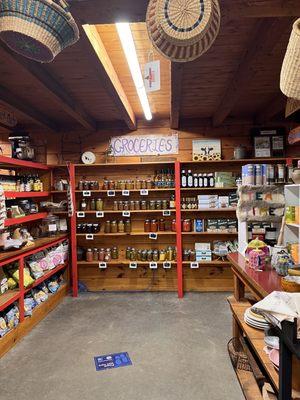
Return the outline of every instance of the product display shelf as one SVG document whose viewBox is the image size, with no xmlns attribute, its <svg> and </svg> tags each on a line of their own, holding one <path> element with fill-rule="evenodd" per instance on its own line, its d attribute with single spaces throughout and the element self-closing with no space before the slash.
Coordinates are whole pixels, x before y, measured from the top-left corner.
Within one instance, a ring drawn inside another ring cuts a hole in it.
<svg viewBox="0 0 300 400">
<path fill-rule="evenodd" d="M 6 199 L 11 198 L 32 198 L 49 197 L 51 193 L 52 192 L 47 191 L 39 192 L 21 192 L 9 191 L 5 191 L 4 194 Z"/>
<path fill-rule="evenodd" d="M 27 294 L 30 290 L 39 285 L 46 280 L 60 271 L 68 267 L 68 263 L 66 261 L 66 263 L 59 265 L 55 268 L 51 270 L 46 273 L 41 277 L 35 280 L 35 282 L 29 287 L 28 287 L 24 290 Z"/>
<path fill-rule="evenodd" d="M 33 329 L 40 321 L 46 317 L 48 313 L 52 311 L 63 299 L 67 294 L 69 289 L 69 285 L 67 283 L 63 283 L 60 287 L 57 292 L 53 294 L 49 294 L 49 298 L 44 302 L 37 306 L 33 311 L 32 316 L 25 317 L 18 325 L 18 326 L 10 331 L 0 339 L 0 358 L 6 353 L 17 343 Z"/>
<path fill-rule="evenodd" d="M 185 188 L 181 187 L 181 191 L 186 192 L 192 191 L 193 192 L 198 192 L 206 191 L 204 192 L 211 191 L 233 191 L 237 190 L 237 186 L 233 186 L 231 187 L 207 187 L 189 188 L 191 187 Z"/>
<path fill-rule="evenodd" d="M 14 218 L 9 218 L 5 220 L 5 227 L 26 223 L 42 219 L 47 217 L 48 213 L 46 212 L 41 212 L 34 214 L 30 214 L 25 216 Z"/>
<path fill-rule="evenodd" d="M 2 311 L 7 307 L 19 299 L 20 295 L 20 291 L 18 290 L 8 290 L 8 291 L 0 295 L 0 311 Z"/>
<path fill-rule="evenodd" d="M 164 192 L 175 191 L 175 188 L 173 187 L 169 187 L 171 188 L 161 188 L 141 189 L 132 189 L 126 190 L 126 192 L 128 191 L 130 196 L 131 191 L 132 192 L 135 193 L 139 193 L 144 190 L 146 190 L 149 192 Z M 101 189 L 97 190 L 86 190 L 88 191 L 86 192 L 95 193 L 100 193 L 109 194 L 109 192 L 115 192 L 116 194 L 120 194 L 122 195 L 123 190 L 118 189 L 108 190 L 104 190 Z M 75 190 L 75 193 L 80 193 L 84 195 L 84 194 L 86 191 L 84 190 Z M 128 197 L 128 195 L 127 195 L 123 197 Z"/>
<path fill-rule="evenodd" d="M 204 266 L 230 266 L 230 263 L 227 261 L 217 260 L 213 260 L 211 261 L 201 261 L 197 262 L 199 267 Z M 182 265 L 186 265 L 189 266 L 194 263 L 196 263 L 193 261 L 182 261 Z"/>
<path fill-rule="evenodd" d="M 19 169 L 19 168 L 39 170 L 48 171 L 52 170 L 51 169 L 48 165 L 36 162 L 21 160 L 9 157 L 4 156 L 0 156 L 0 169 Z"/>
<path fill-rule="evenodd" d="M 128 266 L 131 264 L 129 263 L 134 263 L 138 265 L 148 265 L 152 263 L 152 261 L 142 261 L 134 260 L 132 261 L 128 260 L 124 260 L 118 259 L 120 260 L 113 260 L 106 262 L 104 262 L 108 265 L 123 265 Z M 99 265 L 100 261 L 77 261 L 78 263 L 78 265 Z M 176 265 L 178 263 L 175 261 L 167 261 L 166 259 L 165 263 L 166 262 L 172 265 Z M 163 265 L 164 263 L 164 261 L 155 261 L 158 265 Z"/>
<path fill-rule="evenodd" d="M 289 161 L 289 160 L 293 161 L 294 159 L 293 158 L 281 157 L 269 157 L 267 158 L 260 158 L 238 159 L 229 159 L 218 160 L 196 161 L 186 161 L 182 164 L 189 165 L 195 165 L 195 164 L 200 166 L 213 165 L 225 165 L 223 166 L 232 165 L 238 165 L 238 166 L 246 164 L 269 163 L 279 163 L 283 162 L 284 163 Z"/>
<path fill-rule="evenodd" d="M 131 214 L 155 214 L 159 213 L 162 214 L 166 211 L 173 213 L 177 211 L 175 209 L 171 209 L 165 210 L 161 209 L 159 210 L 122 210 L 106 210 L 100 211 L 104 214 L 121 214 L 128 211 Z M 87 214 L 96 215 L 97 213 L 97 211 L 93 210 L 89 210 L 87 211 L 77 211 L 77 217 L 79 217 L 79 219 L 83 212 L 83 214 Z"/>
<path fill-rule="evenodd" d="M 181 212 L 198 212 L 196 213 L 205 212 L 236 212 L 236 208 L 234 207 L 227 207 L 225 208 L 209 208 L 191 209 L 181 209 Z"/>
<path fill-rule="evenodd" d="M 297 260 L 300 260 L 300 222 L 299 220 L 300 216 L 298 215 L 295 222 L 286 222 L 284 230 L 284 240 L 285 244 L 293 244 L 298 245 L 298 253 L 296 257 Z M 298 184 L 285 185 L 285 191 L 286 207 L 298 207 L 298 214 L 300 211 L 300 185 Z"/>
<path fill-rule="evenodd" d="M 238 233 L 236 232 L 197 232 L 193 231 L 191 232 L 182 232 L 182 235 L 191 235 L 208 236 L 238 236 Z"/>
<path fill-rule="evenodd" d="M 105 233 L 103 232 L 91 234 L 81 233 L 77 233 L 77 236 L 80 236 L 85 237 L 91 235 L 96 236 L 94 237 L 102 236 L 100 237 L 113 236 L 149 236 L 150 234 L 165 235 L 176 235 L 176 232 L 171 231 L 151 232 L 137 231 L 133 231 L 129 233 L 124 232 L 110 233 Z"/>
</svg>

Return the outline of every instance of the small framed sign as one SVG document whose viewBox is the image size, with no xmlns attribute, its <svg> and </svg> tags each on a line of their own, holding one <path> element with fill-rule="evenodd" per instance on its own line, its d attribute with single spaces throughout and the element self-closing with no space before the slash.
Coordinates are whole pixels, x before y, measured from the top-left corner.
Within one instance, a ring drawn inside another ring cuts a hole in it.
<svg viewBox="0 0 300 400">
<path fill-rule="evenodd" d="M 153 240 L 157 240 L 157 233 L 150 233 L 149 236 L 149 238 Z"/>
<path fill-rule="evenodd" d="M 166 269 L 171 269 L 172 264 L 170 263 L 172 262 L 166 261 L 164 262 L 163 263 L 163 268 Z"/>
<path fill-rule="evenodd" d="M 192 269 L 196 269 L 199 268 L 199 263 L 197 262 L 191 262 L 190 265 L 191 270 Z"/>
<path fill-rule="evenodd" d="M 135 262 L 130 262 L 129 267 L 131 269 L 137 269 L 137 263 Z"/>
<path fill-rule="evenodd" d="M 92 234 L 86 234 L 86 240 L 94 240 L 94 235 Z"/>
<path fill-rule="evenodd" d="M 169 210 L 165 210 L 162 212 L 163 216 L 170 216 L 171 215 L 171 211 Z"/>
<path fill-rule="evenodd" d="M 140 191 L 140 195 L 144 196 L 148 196 L 149 192 L 148 194 L 148 189 L 141 189 Z"/>
<path fill-rule="evenodd" d="M 77 212 L 77 217 L 80 218 L 84 218 L 85 216 L 85 212 L 79 211 L 81 212 Z"/>
<path fill-rule="evenodd" d="M 149 268 L 152 269 L 157 269 L 158 267 L 158 266 L 157 262 L 150 262 L 149 264 Z"/>
<path fill-rule="evenodd" d="M 130 196 L 130 191 L 128 190 L 122 190 L 122 196 Z"/>
<path fill-rule="evenodd" d="M 107 196 L 110 197 L 115 197 L 115 190 L 108 190 L 107 192 Z"/>
<path fill-rule="evenodd" d="M 106 269 L 107 267 L 107 263 L 105 262 L 99 262 L 99 268 L 102 269 Z"/>
<path fill-rule="evenodd" d="M 86 197 L 90 197 L 91 195 L 91 191 L 87 190 L 89 191 L 83 191 L 83 196 Z"/>
<path fill-rule="evenodd" d="M 259 158 L 260 157 L 271 157 L 271 141 L 270 136 L 258 136 L 254 137 L 254 152 L 255 152 L 254 156 Z"/>
<path fill-rule="evenodd" d="M 99 218 L 103 218 L 104 216 L 104 212 L 102 211 L 96 211 L 96 217 Z"/>
<path fill-rule="evenodd" d="M 122 211 L 122 216 L 125 217 L 130 217 L 131 214 L 130 211 Z"/>
</svg>

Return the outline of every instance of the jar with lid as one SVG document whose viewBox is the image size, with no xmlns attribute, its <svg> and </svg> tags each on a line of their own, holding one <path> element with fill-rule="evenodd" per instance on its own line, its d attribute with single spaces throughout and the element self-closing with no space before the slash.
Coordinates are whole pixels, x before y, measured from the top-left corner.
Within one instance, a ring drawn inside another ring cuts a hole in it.
<svg viewBox="0 0 300 400">
<path fill-rule="evenodd" d="M 158 230 L 158 223 L 156 219 L 152 219 L 154 220 L 151 220 L 151 224 L 150 229 L 151 232 L 157 232 Z"/>
<path fill-rule="evenodd" d="M 115 190 L 115 182 L 113 180 L 109 180 L 108 183 L 108 190 Z"/>
<path fill-rule="evenodd" d="M 164 250 L 160 250 L 159 255 L 159 261 L 165 262 L 164 261 L 166 260 L 166 251 Z"/>
<path fill-rule="evenodd" d="M 142 189 L 146 189 L 147 187 L 147 182 L 144 178 L 142 181 Z"/>
<path fill-rule="evenodd" d="M 155 262 L 159 261 L 159 252 L 156 248 L 154 251 L 153 249 L 153 261 Z"/>
<path fill-rule="evenodd" d="M 167 210 L 169 208 L 169 204 L 168 200 L 163 200 L 162 203 L 162 208 L 163 210 Z"/>
<path fill-rule="evenodd" d="M 102 262 L 104 261 L 105 257 L 105 250 L 104 248 L 100 248 L 99 252 L 98 253 L 98 260 Z"/>
<path fill-rule="evenodd" d="M 42 228 L 43 236 L 51 237 L 56 235 L 59 230 L 59 218 L 56 216 L 50 214 L 47 217 L 42 220 Z"/>
<path fill-rule="evenodd" d="M 125 229 L 124 222 L 123 220 L 119 220 L 118 223 L 118 232 L 120 233 L 124 233 Z"/>
<path fill-rule="evenodd" d="M 84 181 L 83 184 L 83 190 L 89 190 L 89 181 Z"/>
<path fill-rule="evenodd" d="M 125 188 L 126 190 L 130 190 L 131 186 L 131 184 L 130 180 L 126 180 L 128 181 L 125 181 Z"/>
<path fill-rule="evenodd" d="M 93 260 L 93 253 L 92 249 L 88 248 L 86 252 L 86 261 L 88 262 L 92 262 Z"/>
<path fill-rule="evenodd" d="M 171 228 L 172 232 L 176 232 L 176 219 L 172 219 Z"/>
<path fill-rule="evenodd" d="M 149 209 L 151 210 L 155 210 L 156 204 L 155 200 L 150 200 L 150 204 Z"/>
<path fill-rule="evenodd" d="M 120 190 L 125 190 L 126 188 L 126 184 L 124 180 L 122 180 L 121 182 L 120 180 L 120 185 L 119 186 Z"/>
<path fill-rule="evenodd" d="M 191 248 L 189 256 L 190 261 L 196 261 L 196 252 L 193 248 L 192 250 Z"/>
<path fill-rule="evenodd" d="M 93 250 L 93 261 L 98 261 L 98 250 L 99 249 L 95 248 Z"/>
<path fill-rule="evenodd" d="M 83 211 L 87 211 L 87 203 L 85 199 L 82 199 L 80 203 L 80 210 Z"/>
<path fill-rule="evenodd" d="M 141 256 L 142 251 L 140 249 L 138 250 L 137 251 L 137 261 L 141 261 L 142 257 Z"/>
<path fill-rule="evenodd" d="M 277 182 L 280 183 L 284 183 L 285 181 L 285 165 L 283 164 L 278 164 L 277 167 Z"/>
<path fill-rule="evenodd" d="M 121 211 L 125 210 L 124 209 L 123 201 L 119 201 L 118 204 L 118 209 Z"/>
<path fill-rule="evenodd" d="M 88 223 L 87 225 L 86 223 L 86 232 L 89 233 L 93 233 L 93 224 L 92 223 Z"/>
<path fill-rule="evenodd" d="M 92 232 L 95 233 L 99 232 L 100 230 L 100 224 L 96 223 L 97 224 L 93 224 L 93 227 Z"/>
<path fill-rule="evenodd" d="M 130 233 L 131 231 L 131 221 L 132 220 L 128 219 L 126 221 L 125 219 L 124 230 L 125 228 L 125 233 Z"/>
<path fill-rule="evenodd" d="M 174 258 L 174 254 L 173 249 L 170 245 L 167 249 L 167 261 L 172 261 Z"/>
<path fill-rule="evenodd" d="M 95 200 L 93 197 L 90 202 L 90 210 L 94 211 L 96 209 L 96 205 Z"/>
<path fill-rule="evenodd" d="M 110 220 L 106 220 L 108 221 L 105 221 L 104 232 L 105 233 L 111 233 L 111 224 Z"/>
<path fill-rule="evenodd" d="M 114 201 L 113 204 L 113 209 L 114 211 L 118 211 L 118 201 Z"/>
<path fill-rule="evenodd" d="M 184 249 L 183 252 L 183 261 L 189 261 L 189 256 L 190 254 L 188 249 Z"/>
<path fill-rule="evenodd" d="M 141 204 L 141 210 L 146 210 L 147 208 L 147 201 L 143 200 L 142 200 L 140 204 Z"/>
<path fill-rule="evenodd" d="M 111 222 L 110 227 L 111 233 L 117 233 L 118 231 L 118 227 L 117 222 L 118 221 L 114 220 L 112 221 Z"/>
<path fill-rule="evenodd" d="M 103 211 L 103 200 L 101 198 L 97 198 L 96 203 L 96 210 L 99 211 Z"/>
<path fill-rule="evenodd" d="M 130 254 L 130 261 L 136 261 L 137 257 L 137 252 L 135 248 L 132 248 Z"/>
<path fill-rule="evenodd" d="M 84 187 L 84 183 L 81 179 L 78 184 L 78 190 L 83 191 Z"/>
<path fill-rule="evenodd" d="M 109 248 L 107 248 L 105 252 L 105 254 L 104 261 L 106 262 L 110 262 L 112 258 L 111 249 Z"/>
<path fill-rule="evenodd" d="M 118 259 L 119 255 L 118 253 L 118 249 L 115 245 L 112 249 L 111 255 L 112 257 L 112 259 Z"/>
<path fill-rule="evenodd" d="M 128 201 L 124 201 L 123 204 L 123 210 L 128 211 L 129 209 L 129 202 Z"/>
<path fill-rule="evenodd" d="M 161 210 L 162 208 L 162 201 L 160 200 L 156 200 L 155 205 L 155 209 L 157 210 Z"/>
<path fill-rule="evenodd" d="M 166 223 L 164 218 L 160 218 L 162 219 L 159 219 L 159 231 L 165 231 L 166 229 Z"/>
<path fill-rule="evenodd" d="M 148 250 L 147 253 L 147 261 L 153 261 L 153 254 L 152 250 Z"/>
<path fill-rule="evenodd" d="M 130 203 L 129 207 L 131 211 L 135 210 L 135 201 L 130 201 Z"/>
<path fill-rule="evenodd" d="M 139 180 L 136 180 L 136 189 L 138 190 L 142 189 L 142 185 L 141 180 L 137 179 Z"/>
<path fill-rule="evenodd" d="M 149 219 L 146 219 L 144 222 L 144 232 L 151 232 L 151 224 Z"/>
<path fill-rule="evenodd" d="M 147 179 L 146 184 L 146 188 L 148 189 L 152 189 L 153 186 L 152 181 L 151 179 Z"/>
<path fill-rule="evenodd" d="M 129 261 L 131 252 L 131 247 L 128 246 L 126 249 L 125 255 L 126 259 L 128 259 Z"/>
<path fill-rule="evenodd" d="M 102 189 L 103 190 L 108 190 L 108 180 L 105 179 L 103 182 Z"/>
<path fill-rule="evenodd" d="M 147 261 L 147 250 L 142 250 L 141 255 L 141 261 Z"/>
<path fill-rule="evenodd" d="M 98 181 L 94 181 L 94 190 L 99 190 L 99 182 Z"/>
<path fill-rule="evenodd" d="M 182 224 L 182 228 L 183 232 L 190 232 L 192 230 L 192 226 L 191 221 L 190 219 L 184 219 Z"/>
<path fill-rule="evenodd" d="M 140 201 L 135 201 L 134 204 L 134 209 L 136 210 L 140 210 Z"/>
</svg>

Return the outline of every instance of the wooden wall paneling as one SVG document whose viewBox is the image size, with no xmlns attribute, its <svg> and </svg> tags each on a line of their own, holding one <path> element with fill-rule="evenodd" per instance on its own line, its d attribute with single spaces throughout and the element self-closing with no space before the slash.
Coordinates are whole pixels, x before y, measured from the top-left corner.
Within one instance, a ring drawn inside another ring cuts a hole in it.
<svg viewBox="0 0 300 400">
<path fill-rule="evenodd" d="M 221 124 L 230 113 L 238 99 L 240 95 L 254 76 L 253 65 L 254 62 L 264 56 L 266 52 L 271 52 L 287 29 L 291 27 L 291 19 L 281 19 L 271 18 L 267 20 L 261 20 L 256 23 L 252 33 L 249 38 L 249 43 L 247 49 L 244 54 L 238 67 L 231 79 L 218 107 L 213 116 L 213 124 L 216 126 Z"/>
<path fill-rule="evenodd" d="M 105 87 L 112 97 L 118 109 L 129 129 L 136 130 L 136 123 L 135 116 L 126 94 L 122 86 L 110 60 L 109 57 L 95 26 L 89 25 L 84 25 L 81 39 L 84 45 L 90 61 L 93 65 L 95 72 Z"/>
<path fill-rule="evenodd" d="M 276 115 L 284 111 L 286 102 L 286 99 L 282 93 L 281 93 L 276 96 L 271 99 L 271 100 L 255 117 L 256 122 L 260 124 L 265 124 L 269 121 Z"/>
<path fill-rule="evenodd" d="M 180 63 L 176 63 L 172 62 L 171 65 L 171 99 L 170 122 L 170 127 L 173 129 L 179 129 L 180 109 L 182 98 L 182 81 L 184 64 Z"/>
<path fill-rule="evenodd" d="M 204 291 L 202 292 L 213 291 L 217 292 L 220 291 L 233 291 L 233 276 L 230 267 L 219 267 L 213 266 L 205 267 L 200 265 L 198 269 L 192 269 L 186 265 L 183 269 L 184 285 L 184 291 Z"/>
</svg>

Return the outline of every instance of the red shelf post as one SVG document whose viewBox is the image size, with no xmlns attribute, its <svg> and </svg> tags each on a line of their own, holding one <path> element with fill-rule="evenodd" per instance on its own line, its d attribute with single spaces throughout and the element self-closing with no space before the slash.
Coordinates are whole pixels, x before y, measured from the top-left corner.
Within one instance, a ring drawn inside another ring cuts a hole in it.
<svg viewBox="0 0 300 400">
<path fill-rule="evenodd" d="M 73 202 L 73 214 L 70 219 L 71 231 L 71 274 L 72 279 L 73 297 L 78 297 L 78 278 L 77 255 L 77 248 L 76 225 L 76 207 L 75 186 L 76 188 L 75 179 L 75 167 L 73 163 L 69 163 L 69 174 L 70 180 L 71 194 Z"/>
<path fill-rule="evenodd" d="M 24 282 L 24 257 L 21 257 L 19 261 L 19 287 L 20 293 L 19 306 L 19 310 L 20 322 L 23 322 L 24 320 L 24 297 L 25 293 Z"/>
<path fill-rule="evenodd" d="M 178 297 L 183 299 L 183 279 L 182 256 L 182 245 L 181 222 L 181 189 L 180 191 L 181 183 L 181 169 L 180 162 L 176 160 L 175 165 L 175 188 L 176 220 L 176 229 L 177 233 L 176 235 L 177 257 L 177 277 Z"/>
</svg>

